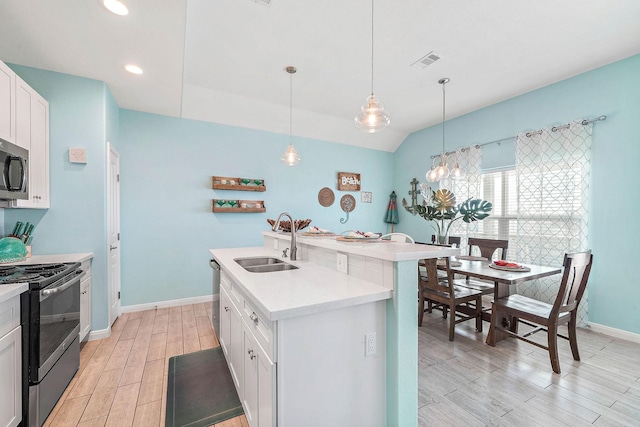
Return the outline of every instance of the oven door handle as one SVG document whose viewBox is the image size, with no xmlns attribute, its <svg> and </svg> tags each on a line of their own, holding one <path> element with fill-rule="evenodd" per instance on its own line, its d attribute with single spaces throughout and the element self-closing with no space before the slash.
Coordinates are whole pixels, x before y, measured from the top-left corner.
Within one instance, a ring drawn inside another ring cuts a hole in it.
<svg viewBox="0 0 640 427">
<path fill-rule="evenodd" d="M 43 290 L 42 292 L 42 296 L 44 297 L 48 297 L 50 295 L 58 293 L 63 291 L 75 284 L 75 282 L 79 281 L 79 278 L 74 278 L 76 279 L 67 282 L 59 286 L 49 289 L 48 288 Z"/>
</svg>

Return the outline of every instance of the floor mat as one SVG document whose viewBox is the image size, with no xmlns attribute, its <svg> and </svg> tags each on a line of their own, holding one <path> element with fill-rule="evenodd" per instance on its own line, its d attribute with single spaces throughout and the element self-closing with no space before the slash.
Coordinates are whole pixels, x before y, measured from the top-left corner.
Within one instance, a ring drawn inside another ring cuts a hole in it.
<svg viewBox="0 0 640 427">
<path fill-rule="evenodd" d="M 242 414 L 244 413 L 232 379 L 221 346 L 193 353 L 171 357 L 169 361 L 166 414 L 166 427 L 188 427 L 208 426 Z"/>
</svg>

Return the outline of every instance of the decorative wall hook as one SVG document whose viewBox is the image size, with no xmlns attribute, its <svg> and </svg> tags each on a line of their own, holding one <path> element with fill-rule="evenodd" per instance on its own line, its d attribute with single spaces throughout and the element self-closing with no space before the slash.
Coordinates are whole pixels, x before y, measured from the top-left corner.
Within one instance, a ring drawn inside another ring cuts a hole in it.
<svg viewBox="0 0 640 427">
<path fill-rule="evenodd" d="M 341 199 L 341 200 L 340 204 L 343 211 L 346 212 L 346 218 L 341 218 L 340 221 L 341 224 L 345 224 L 349 219 L 349 212 L 354 210 L 355 208 L 356 202 L 354 197 L 350 195 L 344 195 Z"/>
<path fill-rule="evenodd" d="M 402 203 L 403 207 L 409 212 L 413 215 L 417 214 L 416 206 L 418 205 L 417 200 L 417 196 L 422 192 L 418 189 L 419 181 L 414 177 L 411 182 L 411 189 L 408 193 L 411 197 L 411 205 L 409 206 L 405 198 L 403 198 Z"/>
</svg>

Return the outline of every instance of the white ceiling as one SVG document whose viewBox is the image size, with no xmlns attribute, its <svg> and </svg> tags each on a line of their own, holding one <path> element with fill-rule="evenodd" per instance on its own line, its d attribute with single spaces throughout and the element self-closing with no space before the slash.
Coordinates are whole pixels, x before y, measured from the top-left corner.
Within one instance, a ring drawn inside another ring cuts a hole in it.
<svg viewBox="0 0 640 427">
<path fill-rule="evenodd" d="M 97 0 L 2 0 L 0 7 L 0 60 L 105 81 L 121 108 L 289 134 L 289 75 L 283 69 L 290 64 L 299 68 L 293 79 L 293 131 L 295 135 L 393 152 L 409 133 L 439 123 L 442 118 L 442 88 L 436 81 L 445 76 L 452 80 L 447 86 L 447 120 L 607 64 L 640 53 L 640 0 L 483 0 L 375 0 L 374 67 L 374 91 L 392 117 L 391 126 L 376 134 L 363 134 L 354 127 L 353 118 L 371 91 L 371 0 L 272 0 L 269 6 L 250 0 L 124 0 L 131 12 L 124 18 L 106 12 Z M 432 50 L 443 58 L 423 70 L 409 66 Z M 129 75 L 121 66 L 132 61 L 145 69 L 142 76 Z"/>
</svg>

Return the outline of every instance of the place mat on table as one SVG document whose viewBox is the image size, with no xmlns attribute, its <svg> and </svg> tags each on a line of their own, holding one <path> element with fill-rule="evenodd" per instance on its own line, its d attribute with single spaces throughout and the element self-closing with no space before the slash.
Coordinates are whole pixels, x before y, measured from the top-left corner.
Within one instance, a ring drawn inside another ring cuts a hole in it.
<svg viewBox="0 0 640 427">
<path fill-rule="evenodd" d="M 460 256 L 456 256 L 456 259 L 460 260 L 477 261 L 487 261 L 488 259 L 484 257 L 476 256 L 458 255 Z"/>
<path fill-rule="evenodd" d="M 217 347 L 192 353 L 171 357 L 169 361 L 166 413 L 166 421 L 165 426 L 170 427 L 188 426 L 192 427 L 207 426 L 238 416 L 244 413 L 240 400 L 238 396 L 221 347 Z"/>
<path fill-rule="evenodd" d="M 490 266 L 488 267 L 498 270 L 516 272 L 528 272 L 532 270 L 528 267 L 524 266 L 514 267 L 500 266 L 492 263 L 488 265 Z"/>
</svg>

